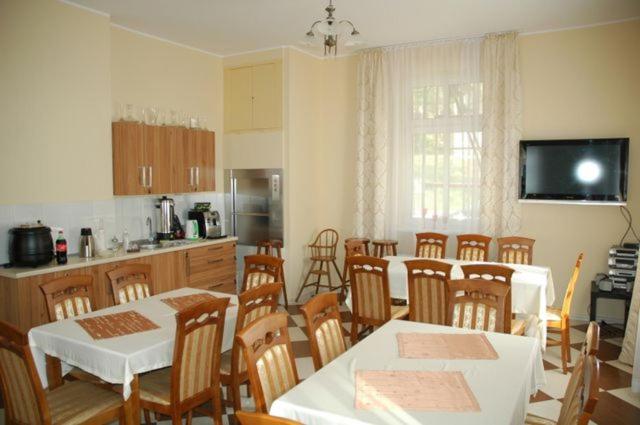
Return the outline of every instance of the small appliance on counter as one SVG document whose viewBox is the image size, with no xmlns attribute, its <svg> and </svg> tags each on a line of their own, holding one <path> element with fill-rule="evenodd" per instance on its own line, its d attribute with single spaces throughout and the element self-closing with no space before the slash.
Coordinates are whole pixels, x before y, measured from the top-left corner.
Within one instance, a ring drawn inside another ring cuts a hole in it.
<svg viewBox="0 0 640 425">
<path fill-rule="evenodd" d="M 51 229 L 39 221 L 35 224 L 25 224 L 10 230 L 11 237 L 9 251 L 11 264 L 17 266 L 35 267 L 49 263 L 53 258 L 53 240 L 51 234 Z"/>
<path fill-rule="evenodd" d="M 210 209 L 211 205 L 209 202 L 197 202 L 192 210 L 188 211 L 188 219 L 197 221 L 199 238 L 215 239 L 223 237 L 219 212 Z"/>
<path fill-rule="evenodd" d="M 174 239 L 174 234 L 173 230 L 174 226 L 174 200 L 165 196 L 161 197 L 163 198 L 158 199 L 155 206 L 156 210 L 157 236 L 158 240 L 170 240 Z"/>
<path fill-rule="evenodd" d="M 95 254 L 95 242 L 93 237 L 91 228 L 82 228 L 81 233 L 79 247 L 79 258 L 93 258 Z"/>
<path fill-rule="evenodd" d="M 198 221 L 194 219 L 189 219 L 191 220 L 187 220 L 186 225 L 185 238 L 190 240 L 194 240 L 199 238 L 199 230 Z"/>
</svg>

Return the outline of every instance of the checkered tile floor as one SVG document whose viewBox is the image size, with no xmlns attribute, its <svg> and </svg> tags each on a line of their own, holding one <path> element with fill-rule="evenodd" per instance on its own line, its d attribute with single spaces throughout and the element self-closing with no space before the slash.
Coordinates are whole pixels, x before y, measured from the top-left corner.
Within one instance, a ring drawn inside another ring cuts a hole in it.
<svg viewBox="0 0 640 425">
<path fill-rule="evenodd" d="M 601 393 L 592 422 L 599 425 L 640 425 L 640 394 L 631 393 L 631 368 L 617 361 L 621 348 L 623 334 L 621 329 L 603 324 L 601 328 L 601 339 L 599 357 L 602 362 L 600 381 Z M 570 376 L 561 373 L 560 347 L 552 347 L 547 349 L 544 355 L 544 364 L 547 384 L 531 401 L 528 411 L 540 416 L 554 419 L 558 417 L 564 392 Z M 304 320 L 297 306 L 289 306 L 289 330 L 299 375 L 302 380 L 314 372 Z M 586 323 L 574 325 L 571 330 L 572 360 L 577 358 L 579 348 L 585 337 Z M 349 311 L 343 306 L 342 318 L 345 328 L 349 330 L 351 317 Z M 223 424 L 235 425 L 232 409 L 228 409 L 227 414 L 223 416 Z M 193 421 L 194 425 L 212 424 L 210 418 L 196 417 Z M 248 411 L 252 404 L 251 399 L 243 399 L 243 407 L 246 403 Z M 0 408 L 0 424 L 4 424 L 4 412 Z M 170 421 L 160 421 L 160 425 L 170 425 Z"/>
</svg>

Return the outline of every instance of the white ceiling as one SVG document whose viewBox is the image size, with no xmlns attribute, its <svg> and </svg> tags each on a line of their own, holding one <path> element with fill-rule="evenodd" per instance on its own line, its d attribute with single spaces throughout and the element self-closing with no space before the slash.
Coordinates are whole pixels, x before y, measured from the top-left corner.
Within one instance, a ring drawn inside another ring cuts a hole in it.
<svg viewBox="0 0 640 425">
<path fill-rule="evenodd" d="M 640 16 L 640 0 L 334 0 L 337 18 L 350 20 L 356 25 L 368 47 L 419 41 L 480 35 L 485 33 L 512 30 L 531 32 L 551 30 L 622 20 Z M 312 22 L 323 17 L 328 0 L 66 0 L 76 4 L 110 14 L 112 23 L 219 55 L 225 55 L 286 45 L 296 45 L 313 53 L 320 53 L 319 48 L 301 46 L 300 42 Z"/>
</svg>

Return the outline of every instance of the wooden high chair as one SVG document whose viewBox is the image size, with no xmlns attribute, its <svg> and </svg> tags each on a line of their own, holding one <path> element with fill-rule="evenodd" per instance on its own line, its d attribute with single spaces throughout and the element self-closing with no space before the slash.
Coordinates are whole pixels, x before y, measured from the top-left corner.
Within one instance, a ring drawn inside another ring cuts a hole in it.
<svg viewBox="0 0 640 425">
<path fill-rule="evenodd" d="M 302 293 L 305 288 L 315 286 L 315 294 L 318 294 L 320 288 L 326 288 L 330 291 L 339 290 L 346 293 L 346 288 L 343 276 L 341 274 L 336 263 L 336 253 L 339 236 L 337 232 L 333 229 L 325 229 L 320 232 L 313 243 L 309 245 L 311 252 L 311 264 L 309 270 L 299 291 L 296 298 L 297 303 Z M 340 281 L 340 285 L 334 286 L 332 281 L 330 267 L 332 265 L 336 272 Z M 314 282 L 307 282 L 312 275 L 318 276 Z M 327 284 L 321 284 L 322 275 L 327 277 Z"/>
</svg>

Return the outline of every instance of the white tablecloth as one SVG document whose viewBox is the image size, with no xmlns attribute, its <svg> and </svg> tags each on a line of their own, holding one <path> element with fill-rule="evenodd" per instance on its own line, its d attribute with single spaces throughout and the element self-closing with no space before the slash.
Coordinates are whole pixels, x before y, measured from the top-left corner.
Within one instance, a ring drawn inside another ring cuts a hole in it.
<svg viewBox="0 0 640 425">
<path fill-rule="evenodd" d="M 383 424 L 387 425 L 442 424 L 452 425 L 473 424 L 501 425 L 506 424 L 520 425 L 524 423 L 530 396 L 546 384 L 540 347 L 537 339 L 496 333 L 485 333 L 500 357 L 496 360 L 431 360 L 399 358 L 396 336 L 398 332 L 453 333 L 473 333 L 474 331 L 435 325 L 393 320 L 381 327 L 345 353 L 282 396 L 272 404 L 269 414 L 296 420 L 308 425 L 328 425 Z M 355 370 L 461 371 L 481 408 L 481 412 L 447 413 L 397 410 L 355 410 Z"/>
<path fill-rule="evenodd" d="M 234 306 L 227 309 L 222 346 L 222 352 L 232 348 L 238 307 L 237 296 L 191 288 L 182 288 L 156 295 L 146 299 L 93 312 L 82 316 L 83 318 L 132 310 L 139 312 L 158 325 L 158 329 L 115 338 L 94 340 L 73 318 L 36 327 L 30 330 L 28 336 L 34 359 L 43 385 L 47 386 L 45 354 L 61 359 L 63 363 L 63 371 L 68 371 L 71 366 L 75 366 L 98 377 L 107 382 L 115 384 L 123 384 L 123 395 L 127 400 L 131 392 L 130 384 L 135 374 L 146 372 L 172 365 L 176 325 L 175 316 L 176 311 L 159 299 L 208 292 L 219 297 L 230 297 Z"/>
<path fill-rule="evenodd" d="M 518 314 L 529 315 L 536 320 L 531 320 L 526 332 L 527 336 L 538 337 L 543 348 L 546 346 L 546 305 L 552 305 L 555 299 L 554 285 L 551 270 L 547 267 L 527 265 L 492 263 L 483 263 L 450 259 L 437 260 L 454 265 L 451 271 L 451 279 L 460 279 L 464 277 L 462 270 L 460 266 L 468 264 L 498 264 L 507 266 L 516 270 L 512 276 L 512 312 Z M 407 270 L 404 261 L 417 258 L 406 256 L 388 256 L 383 259 L 390 261 L 388 270 L 391 298 L 408 299 L 408 290 L 407 286 L 408 278 Z M 351 297 L 347 296 L 347 301 L 350 307 Z"/>
</svg>

